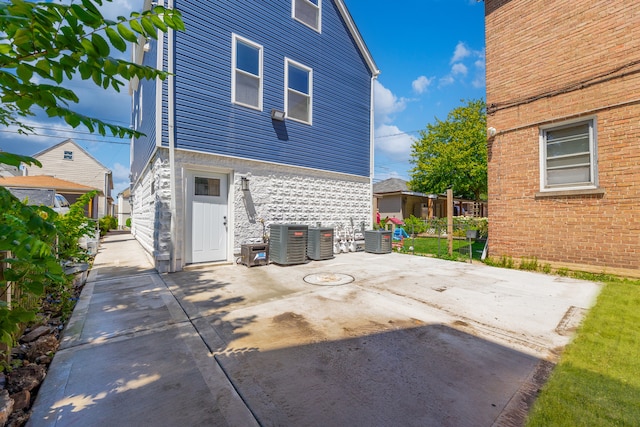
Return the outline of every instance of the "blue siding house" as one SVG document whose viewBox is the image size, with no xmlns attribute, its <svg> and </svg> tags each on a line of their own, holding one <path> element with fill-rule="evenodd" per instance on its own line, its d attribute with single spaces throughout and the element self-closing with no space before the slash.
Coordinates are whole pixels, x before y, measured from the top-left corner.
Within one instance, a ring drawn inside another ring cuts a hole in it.
<svg viewBox="0 0 640 427">
<path fill-rule="evenodd" d="M 131 81 L 132 125 L 146 135 L 132 140 L 131 157 L 132 207 L 132 233 L 154 257 L 158 271 L 178 271 L 188 264 L 233 260 L 243 243 L 261 240 L 271 223 L 285 223 L 345 227 L 352 223 L 372 225 L 373 82 L 379 72 L 343 0 L 222 0 L 213 2 L 174 0 L 164 4 L 182 11 L 186 32 L 169 32 L 154 40 L 140 40 L 133 53 L 134 61 L 169 71 L 173 75 L 165 81 Z"/>
</svg>

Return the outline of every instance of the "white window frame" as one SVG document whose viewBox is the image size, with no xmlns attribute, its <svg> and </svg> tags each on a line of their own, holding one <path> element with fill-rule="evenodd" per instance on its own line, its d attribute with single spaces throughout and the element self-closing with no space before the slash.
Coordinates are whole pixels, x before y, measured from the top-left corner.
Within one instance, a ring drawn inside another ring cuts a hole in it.
<svg viewBox="0 0 640 427">
<path fill-rule="evenodd" d="M 322 0 L 318 0 L 317 5 L 312 2 L 308 0 L 292 0 L 292 18 L 297 21 L 319 33 L 321 33 L 322 23 Z M 307 23 L 300 19 L 296 15 L 296 6 L 299 2 L 317 9 L 318 16 L 317 23 L 317 28 Z"/>
<path fill-rule="evenodd" d="M 143 118 L 143 86 L 142 83 L 139 87 L 139 96 L 138 105 L 139 115 L 138 126 L 141 126 Z"/>
<path fill-rule="evenodd" d="M 73 151 L 65 150 L 63 152 L 63 160 L 73 160 Z"/>
<path fill-rule="evenodd" d="M 260 111 L 263 111 L 263 87 L 264 83 L 263 68 L 263 60 L 264 50 L 263 46 L 236 34 L 232 34 L 231 80 L 231 99 L 232 103 Z M 236 68 L 237 60 L 237 45 L 238 41 L 256 48 L 259 50 L 259 76 L 258 74 L 259 82 L 258 106 L 247 104 L 236 100 L 236 74 L 239 73 L 255 77 L 255 75 Z"/>
<path fill-rule="evenodd" d="M 287 119 L 306 124 L 312 125 L 313 121 L 313 69 L 296 61 L 286 58 L 285 61 L 284 71 L 285 75 L 284 88 L 284 107 Z M 309 114 L 308 121 L 301 120 L 293 117 L 289 114 L 288 95 L 290 90 L 296 93 L 304 96 L 308 96 L 309 100 Z M 289 88 L 289 64 L 307 71 L 309 73 L 308 90 L 309 94 L 304 94 L 298 91 Z"/>
<path fill-rule="evenodd" d="M 540 156 L 540 192 L 564 191 L 593 189 L 597 189 L 599 184 L 598 180 L 597 153 L 597 132 L 596 117 L 587 117 L 553 124 L 540 127 L 539 132 Z M 590 181 L 582 183 L 572 183 L 551 185 L 547 184 L 547 132 L 557 130 L 567 127 L 578 125 L 579 124 L 589 124 L 589 146 L 590 172 Z"/>
</svg>

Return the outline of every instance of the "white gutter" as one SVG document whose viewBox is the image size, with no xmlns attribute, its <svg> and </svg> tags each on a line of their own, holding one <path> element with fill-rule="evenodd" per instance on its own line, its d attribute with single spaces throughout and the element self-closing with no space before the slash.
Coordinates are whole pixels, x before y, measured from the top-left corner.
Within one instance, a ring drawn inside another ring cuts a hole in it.
<svg viewBox="0 0 640 427">
<path fill-rule="evenodd" d="M 375 106 L 375 89 L 374 91 L 375 82 L 377 79 L 377 74 L 375 74 L 371 77 L 370 98 L 370 184 L 373 195 L 373 184 L 375 165 L 375 118 L 374 120 L 375 112 L 374 110 Z M 371 209 L 371 217 L 372 222 L 375 214 L 374 209 L 374 205 L 372 202 Z"/>
<path fill-rule="evenodd" d="M 176 229 L 176 221 L 177 217 L 176 210 L 176 194 L 175 151 L 175 128 L 174 81 L 174 30 L 169 28 L 167 34 L 168 55 L 167 60 L 167 67 L 170 74 L 167 78 L 168 82 L 168 131 L 169 153 L 170 202 L 170 211 L 171 215 L 170 222 L 170 272 L 175 272 L 177 268 L 177 259 L 178 255 L 176 249 L 177 236 Z M 173 9 L 173 0 L 168 0 L 167 9 Z"/>
</svg>

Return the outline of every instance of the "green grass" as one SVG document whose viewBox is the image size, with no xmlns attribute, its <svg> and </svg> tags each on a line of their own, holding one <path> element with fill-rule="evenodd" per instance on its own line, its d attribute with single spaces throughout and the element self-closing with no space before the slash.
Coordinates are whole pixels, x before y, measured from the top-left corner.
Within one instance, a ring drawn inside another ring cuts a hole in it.
<svg viewBox="0 0 640 427">
<path fill-rule="evenodd" d="M 446 237 L 439 238 L 433 237 L 416 237 L 414 242 L 411 238 L 404 239 L 404 252 L 409 253 L 413 252 L 409 248 L 413 246 L 415 254 L 431 255 L 449 258 L 448 253 L 448 242 Z M 454 239 L 453 244 L 453 259 L 468 260 L 468 241 L 461 239 L 462 240 Z M 480 260 L 484 246 L 484 242 L 474 242 L 472 245 L 473 259 Z"/>
<path fill-rule="evenodd" d="M 526 426 L 640 426 L 640 281 L 608 279 L 596 303 L 587 316 L 572 343 L 568 345 L 547 383 L 544 387 L 529 415 Z"/>
</svg>

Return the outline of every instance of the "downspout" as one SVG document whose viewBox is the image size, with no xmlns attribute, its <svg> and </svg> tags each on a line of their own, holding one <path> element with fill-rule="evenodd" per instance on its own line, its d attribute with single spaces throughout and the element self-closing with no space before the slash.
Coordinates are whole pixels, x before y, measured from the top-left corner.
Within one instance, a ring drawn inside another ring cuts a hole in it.
<svg viewBox="0 0 640 427">
<path fill-rule="evenodd" d="M 377 79 L 378 74 L 374 73 L 371 78 L 370 97 L 370 185 L 371 193 L 373 196 L 373 186 L 374 172 L 375 158 L 374 160 L 375 152 L 375 126 L 374 119 L 375 113 L 374 109 L 375 105 L 374 92 L 374 86 Z M 376 213 L 374 204 L 372 196 L 371 202 L 371 213 L 370 217 L 372 221 L 372 229 L 376 222 L 375 217 Z"/>
<path fill-rule="evenodd" d="M 176 194 L 175 151 L 175 108 L 174 101 L 175 97 L 174 66 L 174 30 L 169 27 L 167 35 L 167 50 L 168 54 L 167 61 L 167 67 L 169 72 L 168 81 L 168 131 L 169 153 L 170 202 L 170 240 L 170 272 L 175 272 L 177 269 L 177 257 L 176 244 L 177 240 L 176 223 L 177 216 L 176 209 Z M 173 0 L 168 0 L 167 6 L 168 10 L 173 8 Z"/>
</svg>

